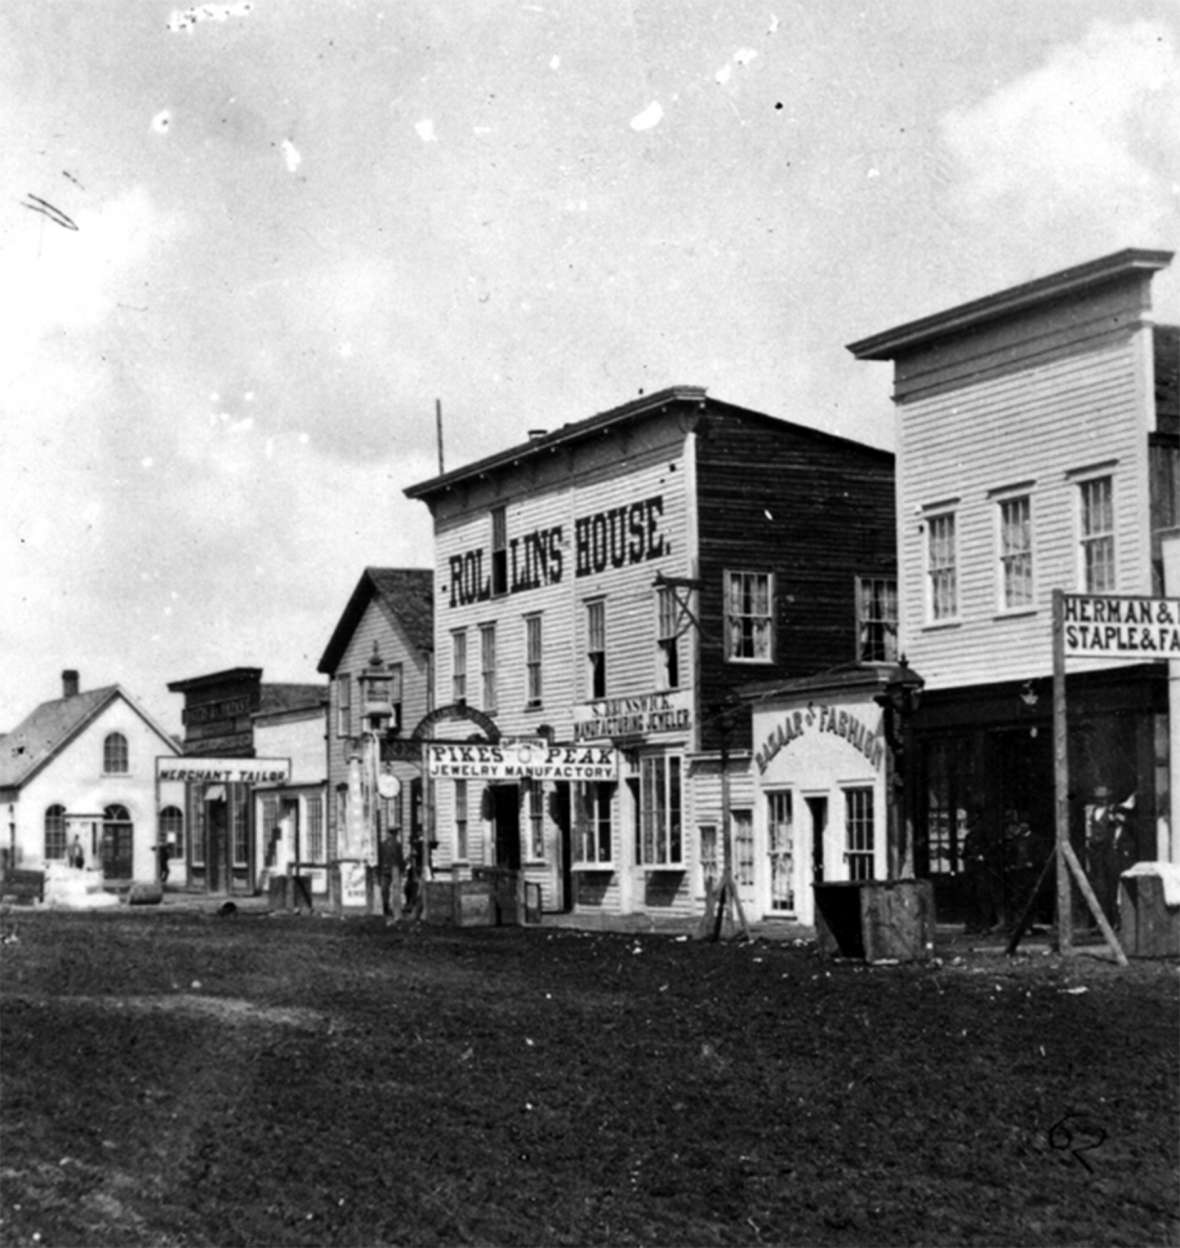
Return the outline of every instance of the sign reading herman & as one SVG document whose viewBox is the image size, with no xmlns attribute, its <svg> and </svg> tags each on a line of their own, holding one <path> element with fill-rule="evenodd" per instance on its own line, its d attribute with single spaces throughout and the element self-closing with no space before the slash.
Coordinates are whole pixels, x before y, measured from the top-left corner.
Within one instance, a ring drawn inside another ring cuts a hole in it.
<svg viewBox="0 0 1180 1248">
<path fill-rule="evenodd" d="M 1063 641 L 1065 656 L 1135 659 L 1140 661 L 1161 658 L 1180 659 L 1180 599 L 1132 596 L 1063 594 Z"/>
</svg>

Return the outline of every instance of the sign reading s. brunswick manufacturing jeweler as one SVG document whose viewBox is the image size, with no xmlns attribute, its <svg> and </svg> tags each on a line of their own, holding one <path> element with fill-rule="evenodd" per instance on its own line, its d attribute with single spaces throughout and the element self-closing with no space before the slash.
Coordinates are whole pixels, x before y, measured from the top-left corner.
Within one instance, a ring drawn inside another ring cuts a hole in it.
<svg viewBox="0 0 1180 1248">
<path fill-rule="evenodd" d="M 500 780 L 524 779 L 541 780 L 608 781 L 618 779 L 618 755 L 614 748 L 550 746 L 545 740 L 503 741 L 496 744 L 475 743 L 463 744 L 424 743 L 428 775 L 433 778 Z"/>
<path fill-rule="evenodd" d="M 1165 658 L 1180 659 L 1180 599 L 1148 597 L 1063 594 L 1064 653 L 1068 656 L 1144 659 Z"/>
</svg>

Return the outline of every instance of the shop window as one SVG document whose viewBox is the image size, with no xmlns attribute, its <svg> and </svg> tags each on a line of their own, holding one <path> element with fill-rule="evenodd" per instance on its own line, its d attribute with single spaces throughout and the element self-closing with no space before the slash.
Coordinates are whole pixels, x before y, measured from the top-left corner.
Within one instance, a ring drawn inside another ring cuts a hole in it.
<svg viewBox="0 0 1180 1248">
<path fill-rule="evenodd" d="M 469 856 L 468 833 L 468 782 L 463 779 L 455 779 L 454 784 L 454 854 L 457 861 L 467 862 Z"/>
<path fill-rule="evenodd" d="M 506 531 L 506 508 L 502 506 L 491 508 L 491 590 L 494 597 L 508 593 L 508 547 Z"/>
<path fill-rule="evenodd" d="M 728 571 L 726 575 L 726 658 L 732 662 L 770 662 L 773 658 L 773 587 L 771 573 L 741 571 Z"/>
<path fill-rule="evenodd" d="M 874 791 L 872 787 L 853 787 L 844 790 L 845 800 L 846 859 L 848 878 L 853 881 L 870 880 L 874 877 Z"/>
<path fill-rule="evenodd" d="M 598 699 L 606 697 L 606 650 L 605 627 L 605 600 L 599 599 L 586 603 L 586 628 L 587 632 L 586 651 L 586 691 L 588 698 Z"/>
<path fill-rule="evenodd" d="M 349 792 L 346 782 L 337 786 L 335 797 L 335 814 L 334 827 L 330 829 L 329 857 L 334 858 L 338 856 L 341 845 L 348 845 Z"/>
<path fill-rule="evenodd" d="M 350 737 L 351 733 L 352 716 L 351 709 L 351 676 L 346 673 L 340 673 L 335 678 L 334 683 L 336 695 L 335 699 L 336 707 L 336 736 L 341 737 Z"/>
<path fill-rule="evenodd" d="M 174 805 L 161 809 L 158 820 L 159 826 L 160 841 L 169 847 L 169 858 L 182 858 L 184 854 L 184 819 L 182 810 Z"/>
<path fill-rule="evenodd" d="M 663 586 L 657 589 L 657 637 L 658 659 L 658 683 L 661 689 L 674 690 L 680 687 L 678 622 L 681 610 L 673 589 Z"/>
<path fill-rule="evenodd" d="M 481 682 L 482 710 L 493 714 L 498 708 L 496 626 L 493 622 L 480 625 L 481 673 Z"/>
<path fill-rule="evenodd" d="M 640 759 L 640 835 L 637 843 L 638 865 L 653 867 L 678 867 L 682 865 L 682 819 L 681 759 L 677 756 L 653 756 Z"/>
<path fill-rule="evenodd" d="M 1112 593 L 1116 587 L 1113 493 L 1113 479 L 1108 475 L 1079 481 L 1079 519 L 1081 578 L 1084 591 L 1088 593 Z"/>
<path fill-rule="evenodd" d="M 105 737 L 103 744 L 103 773 L 108 774 L 126 774 L 129 770 L 129 758 L 127 738 L 121 732 L 112 732 Z"/>
<path fill-rule="evenodd" d="M 612 808 L 615 785 L 608 782 L 575 784 L 573 792 L 576 848 L 576 858 L 581 864 L 597 866 L 610 865 L 612 861 Z"/>
<path fill-rule="evenodd" d="M 526 708 L 534 708 L 542 705 L 542 619 L 540 614 L 525 616 L 526 666 Z"/>
<path fill-rule="evenodd" d="M 465 703 L 467 694 L 467 634 L 465 629 L 452 630 L 452 701 L 457 704 Z"/>
<path fill-rule="evenodd" d="M 949 511 L 927 516 L 926 568 L 927 620 L 933 624 L 958 618 L 956 514 Z"/>
<path fill-rule="evenodd" d="M 744 889 L 753 888 L 755 881 L 755 854 L 752 811 L 743 809 L 731 810 L 731 824 L 734 852 L 734 878 L 737 885 Z"/>
<path fill-rule="evenodd" d="M 795 907 L 794 884 L 794 852 L 793 793 L 787 789 L 767 792 L 767 846 L 770 874 L 770 910 L 775 911 L 793 911 Z"/>
<path fill-rule="evenodd" d="M 205 864 L 205 851 L 207 824 L 205 801 L 206 786 L 199 784 L 188 785 L 187 800 L 189 815 L 189 849 L 191 865 L 202 868 Z"/>
<path fill-rule="evenodd" d="M 66 857 L 66 813 L 64 805 L 55 804 L 47 808 L 44 818 L 44 858 L 47 862 L 61 860 Z"/>
<path fill-rule="evenodd" d="M 1033 603 L 1033 561 L 1030 495 L 1023 495 L 1003 499 L 998 503 L 1000 609 L 1007 611 L 1029 608 Z"/>
<path fill-rule="evenodd" d="M 233 866 L 238 867 L 247 867 L 249 862 L 249 816 L 248 805 L 249 785 L 234 783 L 227 786 L 230 800 L 228 804 L 232 826 L 231 838 L 233 858 Z"/>
<path fill-rule="evenodd" d="M 543 861 L 545 857 L 544 828 L 544 793 L 542 783 L 531 779 L 521 780 L 521 801 L 525 808 L 526 822 L 526 842 L 528 858 L 534 861 Z"/>
<path fill-rule="evenodd" d="M 307 856 L 311 862 L 320 863 L 325 861 L 323 802 L 319 793 L 306 797 Z"/>
<path fill-rule="evenodd" d="M 856 582 L 857 635 L 857 657 L 859 662 L 896 662 L 898 655 L 897 636 L 898 626 L 897 586 L 895 579 L 879 577 L 857 577 Z"/>
<path fill-rule="evenodd" d="M 706 887 L 717 882 L 721 874 L 721 864 L 717 828 L 715 824 L 703 824 L 698 826 L 698 853 L 702 877 L 702 885 Z"/>
</svg>

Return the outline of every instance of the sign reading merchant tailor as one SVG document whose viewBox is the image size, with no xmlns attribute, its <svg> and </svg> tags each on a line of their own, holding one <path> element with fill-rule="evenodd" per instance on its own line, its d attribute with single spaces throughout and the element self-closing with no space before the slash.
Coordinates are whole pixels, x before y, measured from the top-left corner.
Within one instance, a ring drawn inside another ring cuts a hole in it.
<svg viewBox="0 0 1180 1248">
<path fill-rule="evenodd" d="M 577 746 L 551 746 L 542 739 L 492 744 L 474 743 L 457 745 L 428 742 L 424 743 L 428 773 L 433 778 L 496 780 L 557 780 L 587 782 L 614 781 L 618 779 L 618 753 L 612 748 Z"/>
<path fill-rule="evenodd" d="M 561 583 L 566 571 L 566 536 L 563 524 L 558 524 L 507 537 L 500 548 L 475 548 L 449 556 L 449 607 L 464 606 L 488 600 L 503 593 L 513 594 Z M 659 526 L 664 512 L 664 496 L 658 495 L 574 519 L 574 577 L 581 578 L 659 558 L 667 553 L 669 547 Z"/>
<path fill-rule="evenodd" d="M 1064 651 L 1067 656 L 1135 659 L 1139 661 L 1156 658 L 1180 659 L 1180 599 L 1131 596 L 1083 595 L 1064 594 L 1063 598 Z"/>
<path fill-rule="evenodd" d="M 158 781 L 177 781 L 214 784 L 237 783 L 256 785 L 287 783 L 291 777 L 291 760 L 287 758 L 226 758 L 190 756 L 182 757 L 161 756 L 156 759 L 156 776 Z"/>
</svg>

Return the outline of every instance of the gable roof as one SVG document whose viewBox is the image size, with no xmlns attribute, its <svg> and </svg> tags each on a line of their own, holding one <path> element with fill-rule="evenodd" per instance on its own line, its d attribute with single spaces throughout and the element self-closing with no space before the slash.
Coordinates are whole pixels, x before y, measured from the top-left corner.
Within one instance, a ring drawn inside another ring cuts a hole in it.
<svg viewBox="0 0 1180 1248">
<path fill-rule="evenodd" d="M 370 602 L 377 600 L 403 630 L 410 645 L 423 654 L 433 651 L 433 573 L 432 569 L 365 567 L 317 666 L 319 672 L 330 674 L 338 664 L 359 622 Z"/>
<path fill-rule="evenodd" d="M 18 788 L 26 783 L 111 704 L 120 699 L 126 702 L 167 745 L 174 753 L 179 751 L 174 739 L 158 724 L 118 685 L 111 685 L 42 703 L 14 729 L 4 737 L 0 750 L 0 788 Z"/>
</svg>

